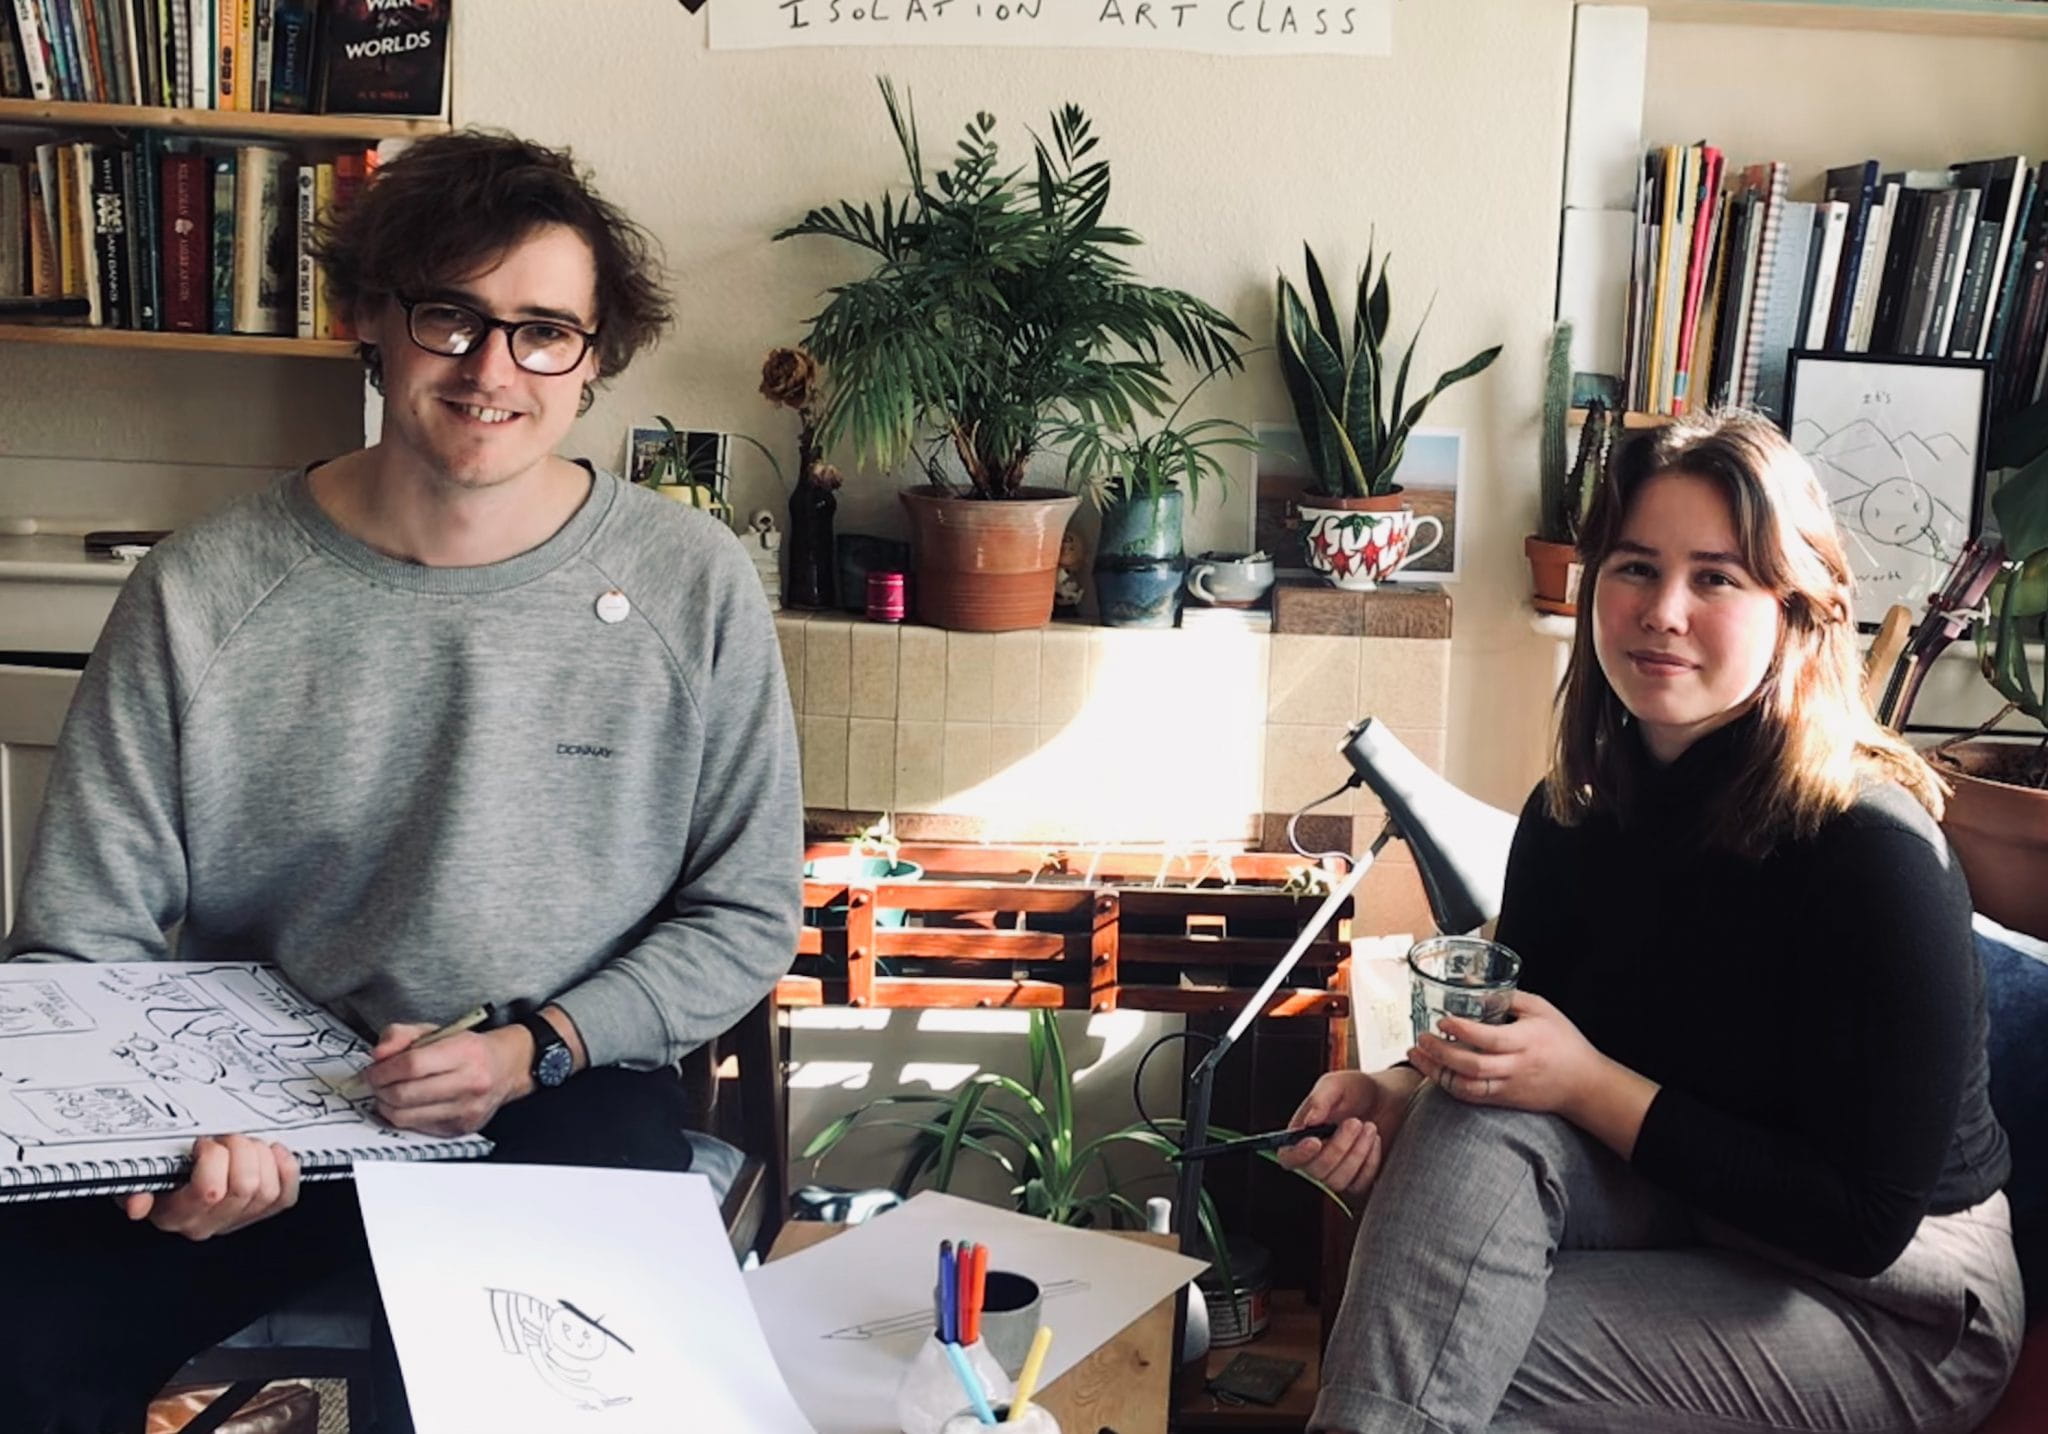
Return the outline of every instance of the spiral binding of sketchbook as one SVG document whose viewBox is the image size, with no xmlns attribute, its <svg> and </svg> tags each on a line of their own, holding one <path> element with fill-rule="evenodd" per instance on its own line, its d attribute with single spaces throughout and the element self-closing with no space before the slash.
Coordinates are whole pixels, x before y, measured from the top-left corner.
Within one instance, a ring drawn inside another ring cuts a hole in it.
<svg viewBox="0 0 2048 1434">
<path fill-rule="evenodd" d="M 464 1159 L 489 1153 L 491 1143 L 479 1136 L 443 1137 L 396 1130 L 376 1120 L 369 1097 L 351 1098 L 344 1083 L 369 1059 L 365 1042 L 270 967 L 249 963 L 138 963 L 114 964 L 16 964 L 0 967 L 0 1203 L 172 1188 L 184 1179 L 194 1138 L 238 1132 L 282 1144 L 299 1156 L 304 1181 L 345 1177 L 358 1160 Z"/>
</svg>

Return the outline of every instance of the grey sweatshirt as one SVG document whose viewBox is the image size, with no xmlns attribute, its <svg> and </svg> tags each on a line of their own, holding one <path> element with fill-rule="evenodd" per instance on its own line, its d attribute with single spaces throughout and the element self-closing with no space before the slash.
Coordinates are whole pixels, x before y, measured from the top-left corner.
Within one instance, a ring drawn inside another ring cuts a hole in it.
<svg viewBox="0 0 2048 1434">
<path fill-rule="evenodd" d="M 316 507 L 301 471 L 160 545 L 130 579 L 89 662 L 63 730 L 7 951 L 11 959 L 162 960 L 177 922 L 179 960 L 271 960 L 308 994 L 368 1034 L 393 1021 L 443 1022 L 484 1001 L 554 999 L 574 1020 L 593 1063 L 648 1067 L 670 1062 L 735 1023 L 790 965 L 800 916 L 801 800 L 793 724 L 773 626 L 754 570 L 732 534 L 708 516 L 598 472 L 587 502 L 547 543 L 500 564 L 433 568 L 387 558 L 348 536 Z"/>
</svg>

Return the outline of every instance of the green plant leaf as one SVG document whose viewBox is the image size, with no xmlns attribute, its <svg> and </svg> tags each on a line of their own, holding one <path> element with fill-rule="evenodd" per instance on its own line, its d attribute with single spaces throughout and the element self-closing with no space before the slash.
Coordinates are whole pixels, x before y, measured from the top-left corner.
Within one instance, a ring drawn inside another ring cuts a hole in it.
<svg viewBox="0 0 2048 1434">
<path fill-rule="evenodd" d="M 1325 279 L 1311 246 L 1305 242 L 1303 247 L 1306 275 L 1318 327 L 1332 351 L 1339 353 L 1343 352 L 1343 336 Z"/>
<path fill-rule="evenodd" d="M 2009 476 L 1993 496 L 1993 507 L 2007 556 L 2018 561 L 2048 549 L 2048 454 L 2044 454 Z"/>
<path fill-rule="evenodd" d="M 2044 398 L 2001 420 L 1993 429 L 1987 449 L 1987 466 L 1994 469 L 2023 467 L 2048 454 L 2048 398 Z"/>
<path fill-rule="evenodd" d="M 947 1096 L 920 1094 L 904 1094 L 877 1097 L 835 1119 L 815 1135 L 802 1151 L 799 1158 L 808 1159 L 821 1158 L 843 1140 L 868 1113 L 878 1108 L 897 1105 L 941 1105 L 950 1103 Z"/>
</svg>

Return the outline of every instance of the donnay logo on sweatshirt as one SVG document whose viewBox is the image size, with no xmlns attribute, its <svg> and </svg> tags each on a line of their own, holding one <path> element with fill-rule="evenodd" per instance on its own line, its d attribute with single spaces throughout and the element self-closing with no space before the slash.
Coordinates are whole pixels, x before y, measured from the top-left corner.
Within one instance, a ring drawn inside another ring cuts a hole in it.
<svg viewBox="0 0 2048 1434">
<path fill-rule="evenodd" d="M 555 754 L 562 757 L 608 760 L 619 754 L 614 748 L 608 746 L 584 743 L 558 742 L 555 748 Z"/>
</svg>

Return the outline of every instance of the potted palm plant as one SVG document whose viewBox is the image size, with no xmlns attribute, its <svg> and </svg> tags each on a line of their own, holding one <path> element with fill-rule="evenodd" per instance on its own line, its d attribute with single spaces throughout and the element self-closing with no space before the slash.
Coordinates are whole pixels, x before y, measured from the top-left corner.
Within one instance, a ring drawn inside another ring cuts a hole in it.
<svg viewBox="0 0 2048 1434">
<path fill-rule="evenodd" d="M 1072 104 L 1055 111 L 1028 168 L 1004 168 L 991 114 L 969 121 L 951 164 L 927 174 L 913 109 L 885 78 L 879 84 L 906 171 L 908 195 L 815 209 L 774 237 L 825 236 L 873 254 L 873 272 L 836 288 L 812 322 L 804 344 L 839 380 L 820 418 L 820 443 L 849 446 L 861 463 L 887 470 L 915 456 L 926 481 L 903 495 L 913 531 L 918 619 L 940 627 L 994 631 L 1042 625 L 1050 615 L 1059 545 L 1076 496 L 1027 484 L 1027 467 L 1057 424 L 1074 420 L 1128 427 L 1137 414 L 1160 415 L 1168 392 L 1163 365 L 1171 354 L 1208 369 L 1237 361 L 1238 325 L 1193 295 L 1136 281 L 1123 255 L 1141 242 L 1133 231 L 1105 224 L 1111 175 L 1085 114 Z"/>
<path fill-rule="evenodd" d="M 1375 269 L 1371 246 L 1357 284 L 1349 344 L 1312 248 L 1303 245 L 1310 304 L 1306 305 L 1284 274 L 1278 279 L 1276 323 L 1281 368 L 1316 482 L 1300 506 L 1307 564 L 1338 587 L 1370 589 L 1406 561 L 1417 520 L 1395 480 L 1409 437 L 1435 399 L 1451 386 L 1486 370 L 1502 351 L 1496 344 L 1439 377 L 1432 388 L 1407 404 L 1409 372 L 1426 313 L 1391 375 L 1383 352 L 1391 310 L 1385 256 Z"/>
<path fill-rule="evenodd" d="M 1217 450 L 1257 448 L 1249 429 L 1234 420 L 1212 417 L 1183 424 L 1180 419 L 1192 397 L 1219 372 L 1213 370 L 1194 385 L 1152 432 L 1078 421 L 1055 426 L 1054 438 L 1066 444 L 1069 481 L 1083 485 L 1101 507 L 1101 526 L 1093 568 L 1100 620 L 1110 626 L 1171 628 L 1177 623 L 1186 564 L 1183 541 L 1184 508 L 1199 503 L 1202 482 L 1227 489 L 1227 474 Z"/>
</svg>

